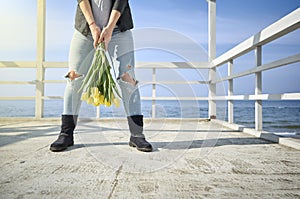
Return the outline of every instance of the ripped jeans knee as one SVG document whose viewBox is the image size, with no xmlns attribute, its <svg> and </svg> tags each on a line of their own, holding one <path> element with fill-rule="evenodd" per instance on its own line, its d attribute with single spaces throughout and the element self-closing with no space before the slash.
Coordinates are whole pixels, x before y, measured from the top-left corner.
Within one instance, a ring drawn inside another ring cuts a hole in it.
<svg viewBox="0 0 300 199">
<path fill-rule="evenodd" d="M 67 78 L 71 80 L 71 81 L 77 78 L 83 77 L 83 75 L 78 73 L 74 70 L 70 70 L 65 76 L 65 78 Z"/>
<path fill-rule="evenodd" d="M 76 72 L 77 71 L 71 70 L 65 76 L 67 79 L 68 77 L 67 83 L 65 88 L 64 99 L 64 109 L 63 114 L 66 115 L 78 115 L 81 104 L 81 100 L 80 100 L 82 92 L 79 92 L 79 90 L 82 84 L 84 75 Z"/>
<path fill-rule="evenodd" d="M 125 110 L 127 116 L 137 115 L 141 115 L 141 109 L 140 94 L 138 86 L 138 82 L 134 77 L 134 75 L 133 70 L 129 70 L 124 73 L 117 78 L 118 83 L 121 89 L 122 94 L 122 98 Z"/>
</svg>

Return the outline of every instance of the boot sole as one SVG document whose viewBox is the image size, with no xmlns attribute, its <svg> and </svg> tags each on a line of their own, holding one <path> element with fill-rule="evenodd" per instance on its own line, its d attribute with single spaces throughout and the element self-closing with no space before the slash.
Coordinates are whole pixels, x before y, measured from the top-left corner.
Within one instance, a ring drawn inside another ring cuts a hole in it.
<svg viewBox="0 0 300 199">
<path fill-rule="evenodd" d="M 152 150 L 152 148 L 141 148 L 137 147 L 137 145 L 130 141 L 129 144 L 129 146 L 135 148 L 140 151 L 145 152 L 151 152 Z"/>
<path fill-rule="evenodd" d="M 66 146 L 60 147 L 56 147 L 50 146 L 50 150 L 53 152 L 60 152 L 65 150 L 69 147 L 75 145 L 73 144 L 75 143 L 71 144 L 65 147 Z"/>
</svg>

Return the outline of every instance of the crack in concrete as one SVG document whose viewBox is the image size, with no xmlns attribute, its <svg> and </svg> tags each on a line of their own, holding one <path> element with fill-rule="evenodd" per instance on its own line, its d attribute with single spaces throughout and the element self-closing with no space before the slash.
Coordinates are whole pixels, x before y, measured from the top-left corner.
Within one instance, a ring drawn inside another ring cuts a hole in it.
<svg viewBox="0 0 300 199">
<path fill-rule="evenodd" d="M 58 168 L 54 169 L 51 173 L 52 174 L 56 173 L 56 171 L 61 170 L 59 169 L 63 168 L 64 165 L 60 165 Z"/>
<path fill-rule="evenodd" d="M 121 172 L 123 165 L 120 165 L 120 166 L 116 172 L 116 173 L 113 183 L 112 182 L 113 186 L 112 189 L 108 197 L 108 199 L 112 199 L 111 198 L 115 190 L 117 185 L 118 185 L 118 177 Z"/>
</svg>

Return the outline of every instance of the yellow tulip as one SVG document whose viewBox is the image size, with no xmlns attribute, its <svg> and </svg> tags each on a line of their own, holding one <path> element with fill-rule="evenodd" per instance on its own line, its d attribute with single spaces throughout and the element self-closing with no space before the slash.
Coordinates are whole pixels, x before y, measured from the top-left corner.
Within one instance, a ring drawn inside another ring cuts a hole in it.
<svg viewBox="0 0 300 199">
<path fill-rule="evenodd" d="M 100 105 L 100 95 L 96 96 L 94 96 L 93 99 L 94 99 L 94 103 L 98 104 L 99 103 Z"/>
<path fill-rule="evenodd" d="M 82 100 L 86 100 L 88 104 L 91 104 L 95 106 L 102 104 L 106 106 L 111 106 L 113 103 L 116 107 L 120 106 L 119 99 L 115 99 L 115 93 L 120 97 L 119 91 L 115 85 L 116 84 L 110 73 L 111 66 L 107 58 L 105 53 L 104 46 L 105 46 L 102 41 L 97 48 L 94 56 L 94 60 L 92 64 L 83 81 L 83 83 L 80 89 L 84 89 L 84 92 L 81 97 Z M 103 74 L 106 78 L 102 78 Z M 105 85 L 103 80 L 106 80 Z M 107 98 L 104 96 L 109 96 Z"/>
<path fill-rule="evenodd" d="M 98 87 L 92 87 L 91 92 L 93 97 L 99 95 L 99 91 Z"/>
<path fill-rule="evenodd" d="M 100 95 L 99 100 L 101 104 L 104 104 L 104 95 Z"/>
<path fill-rule="evenodd" d="M 92 98 L 96 99 L 100 99 L 100 93 L 98 93 L 92 96 L 94 97 Z"/>
<path fill-rule="evenodd" d="M 111 103 L 109 102 L 105 99 L 104 105 L 107 107 L 111 106 Z"/>
<path fill-rule="evenodd" d="M 84 92 L 81 97 L 81 100 L 88 100 L 89 97 L 88 92 Z"/>
<path fill-rule="evenodd" d="M 95 106 L 99 106 L 100 104 L 100 102 L 96 102 L 94 101 L 93 105 Z"/>
<path fill-rule="evenodd" d="M 92 97 L 89 97 L 87 100 L 88 105 L 89 104 L 93 104 L 94 100 Z"/>
<path fill-rule="evenodd" d="M 117 107 L 121 106 L 120 105 L 120 100 L 118 98 L 114 98 L 113 101 L 114 105 Z"/>
</svg>

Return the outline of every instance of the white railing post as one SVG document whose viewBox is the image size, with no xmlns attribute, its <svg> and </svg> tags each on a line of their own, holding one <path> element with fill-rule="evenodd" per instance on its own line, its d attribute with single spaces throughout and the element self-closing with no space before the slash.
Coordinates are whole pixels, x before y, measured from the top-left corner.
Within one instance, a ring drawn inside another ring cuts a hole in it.
<svg viewBox="0 0 300 199">
<path fill-rule="evenodd" d="M 228 100 L 228 121 L 229 123 L 233 123 L 234 121 L 234 113 L 233 111 L 234 107 L 233 100 Z M 228 82 L 228 96 L 232 96 L 233 94 L 233 79 L 229 79 Z M 233 73 L 233 60 L 230 60 L 228 63 L 228 76 L 231 76 Z"/>
<path fill-rule="evenodd" d="M 262 129 L 262 100 L 255 99 L 255 128 L 257 131 L 261 131 Z M 256 83 L 255 88 L 255 95 L 263 94 L 262 93 L 262 73 L 261 71 L 255 73 L 255 79 Z M 262 48 L 261 46 L 257 46 L 255 52 L 255 61 L 256 67 L 257 67 L 261 66 L 262 62 Z"/>
<path fill-rule="evenodd" d="M 36 99 L 35 115 L 36 119 L 39 119 L 43 117 L 44 107 L 44 102 L 43 98 L 44 94 L 44 76 L 45 70 L 43 66 L 43 62 L 45 61 L 45 26 L 46 0 L 37 0 L 37 34 L 36 65 Z"/>
<path fill-rule="evenodd" d="M 96 109 L 96 118 L 99 119 L 101 115 L 101 111 L 100 113 L 101 109 L 100 106 L 97 106 Z"/>
<path fill-rule="evenodd" d="M 209 32 L 208 37 L 208 54 L 209 62 L 212 62 L 216 57 L 216 0 L 207 0 L 208 2 L 208 28 Z M 209 118 L 214 119 L 216 118 L 216 101 L 213 99 L 216 95 L 216 84 L 214 83 L 209 83 Z M 209 80 L 210 82 L 216 79 L 216 67 L 214 67 L 209 70 Z"/>
<path fill-rule="evenodd" d="M 156 95 L 156 82 L 155 84 L 156 80 L 156 70 L 154 67 L 152 70 L 152 118 L 155 118 L 156 116 L 156 101 L 155 103 Z"/>
</svg>

